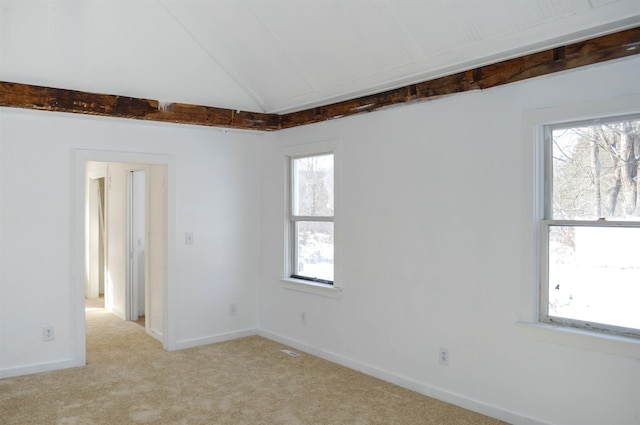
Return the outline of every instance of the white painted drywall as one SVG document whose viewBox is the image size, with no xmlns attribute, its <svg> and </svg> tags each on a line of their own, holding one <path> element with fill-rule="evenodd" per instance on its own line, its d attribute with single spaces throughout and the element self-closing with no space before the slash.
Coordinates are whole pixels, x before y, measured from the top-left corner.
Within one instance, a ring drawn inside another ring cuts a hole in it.
<svg viewBox="0 0 640 425">
<path fill-rule="evenodd" d="M 104 223 L 105 207 L 105 183 L 107 172 L 107 163 L 93 162 L 87 162 L 86 167 L 87 181 L 85 186 L 85 200 L 90 200 L 85 206 L 85 224 L 88 230 L 85 235 L 85 243 L 88 248 L 85 253 L 86 268 L 85 273 L 86 278 L 85 293 L 85 298 L 95 298 L 101 295 L 105 295 L 105 247 L 106 243 L 104 233 L 105 227 Z"/>
<path fill-rule="evenodd" d="M 75 344 L 83 337 L 74 333 L 73 290 L 74 214 L 74 149 L 164 154 L 175 158 L 174 228 L 168 244 L 174 247 L 176 285 L 168 289 L 175 317 L 165 319 L 175 348 L 198 345 L 261 328 L 260 332 L 402 385 L 519 423 L 590 424 L 633 424 L 640 418 L 640 362 L 636 357 L 535 340 L 521 332 L 524 234 L 530 230 L 522 219 L 526 194 L 523 190 L 523 114 L 528 110 L 639 93 L 640 59 L 634 58 L 489 90 L 458 95 L 272 134 L 242 132 L 0 108 L 0 378 L 73 365 Z M 336 214 L 341 252 L 337 273 L 344 290 L 338 299 L 285 290 L 280 282 L 284 261 L 284 146 L 338 139 L 342 177 Z M 41 327 L 55 325 L 56 341 L 42 343 Z M 449 348 L 449 366 L 437 364 L 438 347 Z M 184 232 L 194 233 L 194 245 L 184 245 Z M 237 316 L 229 316 L 230 303 L 238 303 Z M 300 311 L 306 311 L 306 325 L 300 325 Z"/>
<path fill-rule="evenodd" d="M 258 275 L 259 195 L 259 134 L 251 132 L 226 132 L 218 129 L 162 124 L 55 113 L 0 108 L 0 174 L 2 203 L 0 222 L 0 377 L 10 376 L 76 365 L 80 357 L 74 348 L 85 337 L 78 334 L 73 302 L 76 290 L 84 287 L 82 264 L 74 264 L 74 252 L 82 252 L 84 238 L 73 236 L 79 220 L 84 220 L 82 211 L 76 215 L 75 184 L 85 184 L 77 179 L 74 160 L 76 149 L 165 155 L 173 158 L 174 168 L 166 185 L 173 185 L 175 201 L 169 208 L 175 220 L 169 239 L 170 256 L 176 261 L 172 272 L 175 284 L 170 290 L 175 303 L 168 321 L 172 349 L 230 337 L 256 327 L 255 283 Z M 55 326 L 55 342 L 42 342 L 42 326 Z M 188 246 L 183 243 L 186 230 L 194 233 L 195 244 Z M 229 316 L 230 303 L 237 303 L 237 315 Z"/>
<path fill-rule="evenodd" d="M 129 168 L 128 164 L 115 162 L 108 165 L 105 210 L 105 214 L 107 250 L 106 258 L 107 266 L 107 287 L 111 296 L 105 307 L 123 320 L 126 320 L 127 249 L 126 239 L 127 235 L 127 172 Z"/>
<path fill-rule="evenodd" d="M 87 230 L 86 241 L 89 247 L 86 254 L 85 260 L 87 264 L 85 288 L 85 297 L 94 299 L 99 297 L 100 293 L 100 279 L 105 266 L 101 266 L 101 247 L 102 243 L 101 234 L 102 230 L 101 219 L 102 214 L 101 207 L 102 202 L 101 198 L 100 183 L 100 179 L 88 179 L 85 194 L 88 205 L 87 204 L 88 217 L 86 221 Z"/>
<path fill-rule="evenodd" d="M 532 196 L 530 188 L 523 189 L 523 114 L 528 110 L 640 93 L 640 57 L 527 81 L 481 92 L 472 92 L 284 131 L 262 147 L 262 247 L 259 309 L 262 334 L 419 391 L 518 423 L 589 424 L 640 424 L 640 344 L 621 355 L 531 339 L 524 335 L 518 322 L 525 319 L 522 312 L 524 234 L 532 230 L 522 219 L 526 196 Z M 286 146 L 337 139 L 341 157 L 340 199 L 336 203 L 336 234 L 341 254 L 336 260 L 336 284 L 343 286 L 341 297 L 331 298 L 289 290 L 280 280 L 284 265 L 285 170 L 283 153 Z M 439 347 L 449 348 L 449 366 L 438 364 Z M 306 325 L 301 325 L 300 312 L 306 312 Z"/>
</svg>

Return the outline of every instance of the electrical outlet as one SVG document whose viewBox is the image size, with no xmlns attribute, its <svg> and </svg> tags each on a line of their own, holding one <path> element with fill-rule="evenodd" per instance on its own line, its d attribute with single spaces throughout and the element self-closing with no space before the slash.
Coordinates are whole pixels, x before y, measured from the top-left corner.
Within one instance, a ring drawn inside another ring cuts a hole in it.
<svg viewBox="0 0 640 425">
<path fill-rule="evenodd" d="M 306 325 L 306 312 L 301 312 L 300 315 L 300 322 L 302 325 Z"/>
<path fill-rule="evenodd" d="M 49 326 L 47 327 L 43 327 L 42 330 L 42 338 L 44 342 L 52 341 L 55 339 L 54 328 L 53 326 Z"/>
<path fill-rule="evenodd" d="M 185 232 L 185 245 L 193 245 L 194 243 L 194 237 L 193 232 Z"/>
<path fill-rule="evenodd" d="M 229 314 L 232 316 L 235 316 L 237 313 L 237 303 L 231 303 L 230 306 L 229 310 Z"/>
<path fill-rule="evenodd" d="M 439 352 L 439 363 L 445 366 L 449 364 L 449 352 L 448 348 L 442 347 L 440 347 Z"/>
</svg>

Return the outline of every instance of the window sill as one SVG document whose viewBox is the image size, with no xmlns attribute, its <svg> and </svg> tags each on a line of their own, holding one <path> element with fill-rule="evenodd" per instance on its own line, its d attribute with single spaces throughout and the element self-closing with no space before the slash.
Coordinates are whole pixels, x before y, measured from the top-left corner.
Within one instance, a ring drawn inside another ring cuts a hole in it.
<svg viewBox="0 0 640 425">
<path fill-rule="evenodd" d="M 289 290 L 306 293 L 327 297 L 337 299 L 341 298 L 343 289 L 332 285 L 317 283 L 300 279 L 281 277 L 282 287 L 287 290 Z"/>
<path fill-rule="evenodd" d="M 640 359 L 640 340 L 618 336 L 601 334 L 584 330 L 550 325 L 542 323 L 538 323 L 518 322 L 519 326 L 523 335 L 528 338 L 539 341 L 567 346 L 635 359 Z"/>
</svg>

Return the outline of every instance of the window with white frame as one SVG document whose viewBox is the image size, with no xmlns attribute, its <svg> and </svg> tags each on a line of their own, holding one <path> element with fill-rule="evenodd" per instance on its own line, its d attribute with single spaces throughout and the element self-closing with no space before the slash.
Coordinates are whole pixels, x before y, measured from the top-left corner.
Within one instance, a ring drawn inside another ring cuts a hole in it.
<svg viewBox="0 0 640 425">
<path fill-rule="evenodd" d="M 289 157 L 289 235 L 290 277 L 333 286 L 334 276 L 334 156 L 332 152 L 294 157 Z"/>
<path fill-rule="evenodd" d="M 640 338 L 640 189 L 639 172 L 640 146 L 640 115 L 632 115 L 544 126 L 544 215 L 541 225 L 542 237 L 540 304 L 540 321 L 554 324 Z"/>
</svg>

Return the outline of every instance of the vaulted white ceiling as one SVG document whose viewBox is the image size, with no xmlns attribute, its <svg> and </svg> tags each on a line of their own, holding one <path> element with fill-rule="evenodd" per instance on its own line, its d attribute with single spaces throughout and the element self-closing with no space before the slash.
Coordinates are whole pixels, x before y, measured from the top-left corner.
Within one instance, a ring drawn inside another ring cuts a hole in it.
<svg viewBox="0 0 640 425">
<path fill-rule="evenodd" d="M 290 112 L 394 88 L 532 52 L 640 25 L 640 0 L 354 0 L 350 1 L 306 0 L 80 0 L 58 1 L 0 0 L 0 80 L 54 87 L 260 112 Z"/>
</svg>

